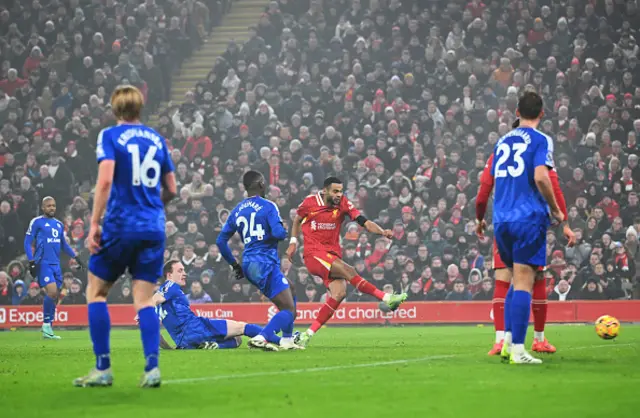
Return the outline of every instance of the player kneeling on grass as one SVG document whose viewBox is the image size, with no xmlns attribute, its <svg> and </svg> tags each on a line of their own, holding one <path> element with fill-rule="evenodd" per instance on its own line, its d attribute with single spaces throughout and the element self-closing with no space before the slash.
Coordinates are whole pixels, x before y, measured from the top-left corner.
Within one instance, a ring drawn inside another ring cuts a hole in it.
<svg viewBox="0 0 640 418">
<path fill-rule="evenodd" d="M 185 286 L 187 274 L 182 263 L 177 260 L 170 260 L 164 265 L 163 272 L 164 282 L 158 291 L 154 294 L 153 298 L 159 318 L 174 342 L 177 349 L 224 349 L 237 348 L 241 342 L 241 336 L 254 337 L 263 331 L 261 326 L 231 320 L 203 318 L 198 316 L 191 310 L 189 301 L 181 288 Z M 174 349 L 161 335 L 160 345 L 164 349 Z"/>
<path fill-rule="evenodd" d="M 248 344 L 250 348 L 256 348 L 268 351 L 277 351 L 303 348 L 293 343 L 293 328 L 296 315 L 296 303 L 289 283 L 281 271 L 277 247 L 278 242 L 286 238 L 287 234 L 277 207 L 274 203 L 264 198 L 266 187 L 263 175 L 255 171 L 247 171 L 242 178 L 248 197 L 238 204 L 230 214 L 216 242 L 222 256 L 233 268 L 237 280 L 245 277 L 276 305 L 279 311 L 268 323 L 260 334 L 251 339 Z M 237 263 L 227 242 L 237 231 L 239 233 L 244 244 L 242 267 Z M 276 335 L 282 331 L 282 337 Z"/>
</svg>

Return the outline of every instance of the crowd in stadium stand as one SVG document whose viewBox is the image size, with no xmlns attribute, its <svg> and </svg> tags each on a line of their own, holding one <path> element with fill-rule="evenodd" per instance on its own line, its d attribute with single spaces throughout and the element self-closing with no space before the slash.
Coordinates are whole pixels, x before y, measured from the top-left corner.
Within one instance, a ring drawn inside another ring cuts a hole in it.
<svg viewBox="0 0 640 418">
<path fill-rule="evenodd" d="M 569 223 L 579 243 L 568 249 L 559 230 L 548 230 L 546 276 L 550 300 L 640 298 L 638 278 L 640 218 L 640 144 L 640 81 L 638 35 L 640 16 L 637 1 L 567 2 L 498 0 L 491 1 L 331 0 L 281 0 L 268 3 L 243 45 L 231 40 L 225 54 L 213 59 L 211 73 L 188 93 L 181 105 L 169 104 L 156 127 L 167 139 L 176 168 L 180 197 L 167 206 L 167 258 L 179 258 L 188 269 L 188 297 L 193 303 L 263 301 L 247 282 L 233 282 L 214 242 L 230 210 L 244 197 L 240 177 L 249 167 L 262 171 L 269 185 L 267 197 L 275 201 L 288 228 L 302 198 L 318 190 L 326 176 L 335 175 L 344 180 L 345 194 L 366 216 L 394 232 L 394 240 L 369 235 L 353 222 L 343 230 L 344 259 L 382 290 L 409 293 L 409 301 L 488 300 L 492 299 L 491 236 L 481 239 L 475 235 L 475 199 L 479 177 L 497 139 L 510 130 L 519 94 L 526 88 L 536 90 L 545 100 L 545 115 L 540 129 L 554 138 L 557 170 L 569 209 Z M 25 271 L 22 242 L 29 220 L 37 214 L 41 197 L 54 195 L 72 245 L 87 256 L 84 246 L 95 166 L 94 147 L 98 130 L 113 122 L 107 101 L 114 85 L 128 82 L 144 89 L 150 113 L 167 97 L 174 68 L 200 44 L 227 4 L 219 1 L 95 0 L 79 9 L 77 0 L 53 1 L 46 7 L 36 0 L 30 4 L 18 2 L 0 13 L 0 122 L 0 243 L 1 247 L 0 304 L 39 303 L 40 291 Z M 299 301 L 321 301 L 326 291 L 321 280 L 310 276 L 298 255 L 291 264 L 283 255 L 282 268 L 295 287 Z M 65 264 L 65 303 L 83 303 L 84 275 Z M 131 302 L 129 283 L 125 279 L 110 297 L 116 303 Z M 349 302 L 369 299 L 351 288 Z M 240 241 L 234 241 L 233 250 L 241 257 Z"/>
</svg>

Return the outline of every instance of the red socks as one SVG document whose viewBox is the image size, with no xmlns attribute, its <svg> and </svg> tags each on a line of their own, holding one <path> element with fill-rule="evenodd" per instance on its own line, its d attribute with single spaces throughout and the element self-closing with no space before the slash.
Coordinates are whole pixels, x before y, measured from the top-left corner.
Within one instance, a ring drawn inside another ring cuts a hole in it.
<svg viewBox="0 0 640 418">
<path fill-rule="evenodd" d="M 309 329 L 314 333 L 318 331 L 322 326 L 325 323 L 332 317 L 335 311 L 339 305 L 339 302 L 334 299 L 328 296 L 325 303 L 321 308 L 319 312 L 317 317 L 312 324 Z"/>
<path fill-rule="evenodd" d="M 543 332 L 545 327 L 547 316 L 547 311 L 548 307 L 547 303 L 546 280 L 536 280 L 533 287 L 532 302 L 532 307 L 534 322 L 534 331 L 539 332 Z"/>
<path fill-rule="evenodd" d="M 492 303 L 493 307 L 493 319 L 495 331 L 505 331 L 505 318 L 504 311 L 505 299 L 509 289 L 510 283 L 497 280 L 496 279 Z"/>
<path fill-rule="evenodd" d="M 358 275 L 356 275 L 348 282 L 361 292 L 365 294 L 371 295 L 382 301 L 385 295 L 383 291 L 375 287 L 375 286 Z"/>
</svg>

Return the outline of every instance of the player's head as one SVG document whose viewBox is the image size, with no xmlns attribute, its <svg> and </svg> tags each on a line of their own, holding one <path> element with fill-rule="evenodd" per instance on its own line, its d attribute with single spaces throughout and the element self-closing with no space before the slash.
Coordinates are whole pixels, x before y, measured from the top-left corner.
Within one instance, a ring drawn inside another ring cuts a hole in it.
<svg viewBox="0 0 640 418">
<path fill-rule="evenodd" d="M 264 176 L 260 173 L 254 170 L 250 170 L 245 173 L 243 177 L 243 183 L 244 187 L 247 192 L 248 196 L 253 196 L 258 195 L 264 198 L 266 190 L 266 186 Z"/>
<path fill-rule="evenodd" d="M 325 179 L 323 186 L 325 197 L 326 203 L 331 206 L 337 206 L 340 204 L 343 194 L 343 185 L 341 180 L 336 177 L 332 176 Z"/>
<path fill-rule="evenodd" d="M 541 96 L 532 91 L 526 91 L 519 99 L 516 113 L 519 118 L 526 121 L 539 122 L 544 115 L 543 107 L 544 105 Z"/>
<path fill-rule="evenodd" d="M 170 280 L 175 283 L 181 286 L 186 286 L 186 281 L 187 275 L 184 268 L 183 264 L 178 260 L 170 260 L 166 262 L 163 268 L 163 274 L 164 280 Z"/>
<path fill-rule="evenodd" d="M 118 121 L 125 122 L 137 122 L 140 118 L 141 113 L 144 105 L 144 99 L 142 94 L 138 88 L 130 85 L 121 85 L 116 88 L 111 97 L 111 104 L 114 115 Z"/>
<path fill-rule="evenodd" d="M 48 217 L 52 217 L 55 215 L 56 209 L 56 202 L 54 198 L 50 196 L 46 196 L 42 201 L 42 212 Z"/>
</svg>

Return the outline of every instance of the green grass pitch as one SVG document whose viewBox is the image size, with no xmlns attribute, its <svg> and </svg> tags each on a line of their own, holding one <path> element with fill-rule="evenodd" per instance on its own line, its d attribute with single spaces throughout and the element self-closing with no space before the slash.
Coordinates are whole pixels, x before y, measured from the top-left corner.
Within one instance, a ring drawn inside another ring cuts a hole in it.
<svg viewBox="0 0 640 418">
<path fill-rule="evenodd" d="M 320 331 L 306 351 L 270 353 L 247 350 L 246 341 L 236 350 L 204 351 L 163 351 L 160 358 L 164 385 L 158 390 L 136 388 L 142 366 L 140 339 L 137 330 L 113 330 L 112 335 L 112 358 L 115 382 L 112 388 L 73 388 L 71 380 L 87 372 L 94 360 L 87 331 L 60 331 L 61 341 L 43 341 L 37 331 L 0 332 L 0 416 L 8 418 L 125 417 L 278 417 L 446 417 L 465 418 L 536 417 L 617 418 L 638 417 L 640 413 L 640 326 L 623 324 L 620 336 L 614 341 L 599 340 L 591 326 L 548 326 L 546 335 L 558 348 L 558 354 L 544 356 L 543 366 L 509 366 L 486 354 L 493 340 L 492 327 L 413 327 L 327 328 Z"/>
</svg>

